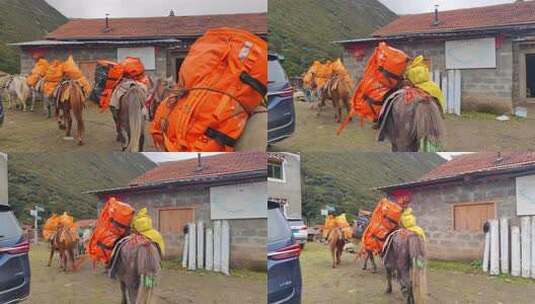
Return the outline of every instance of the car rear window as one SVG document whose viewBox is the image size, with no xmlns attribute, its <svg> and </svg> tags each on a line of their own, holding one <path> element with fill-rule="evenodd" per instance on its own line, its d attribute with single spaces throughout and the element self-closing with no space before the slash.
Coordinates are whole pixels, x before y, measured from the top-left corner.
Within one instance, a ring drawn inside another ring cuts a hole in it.
<svg viewBox="0 0 535 304">
<path fill-rule="evenodd" d="M 0 210 L 0 239 L 7 238 L 16 238 L 21 236 L 22 232 L 20 227 L 16 218 L 11 210 L 5 207 L 1 207 Z"/>
<path fill-rule="evenodd" d="M 291 229 L 290 229 L 287 221 L 281 211 L 277 207 L 272 209 L 268 209 L 268 242 L 272 242 L 284 240 L 291 238 L 292 234 Z"/>
<path fill-rule="evenodd" d="M 288 78 L 282 66 L 278 60 L 269 60 L 268 63 L 268 79 L 270 83 L 279 83 L 288 82 Z"/>
</svg>

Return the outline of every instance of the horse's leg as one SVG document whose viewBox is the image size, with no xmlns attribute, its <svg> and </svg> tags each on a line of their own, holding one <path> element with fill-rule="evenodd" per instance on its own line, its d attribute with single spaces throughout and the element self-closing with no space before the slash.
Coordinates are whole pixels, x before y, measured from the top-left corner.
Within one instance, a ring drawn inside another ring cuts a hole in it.
<svg viewBox="0 0 535 304">
<path fill-rule="evenodd" d="M 122 133 L 121 128 L 119 121 L 119 113 L 118 109 L 112 106 L 109 107 L 109 108 L 113 118 L 115 125 L 117 135 L 116 137 L 116 141 L 121 143 L 125 143 L 126 141 Z"/>
<path fill-rule="evenodd" d="M 52 244 L 51 249 L 51 250 L 48 263 L 47 266 L 50 267 L 51 265 L 54 253 L 54 248 Z"/>
<path fill-rule="evenodd" d="M 69 248 L 67 252 L 71 262 L 71 271 L 76 271 L 75 256 L 74 248 Z"/>
<path fill-rule="evenodd" d="M 69 106 L 66 104 L 64 104 L 64 109 L 63 113 L 64 119 L 66 126 L 66 136 L 69 137 L 71 136 L 72 126 L 72 119 Z M 65 103 L 67 102 L 66 100 Z"/>
<path fill-rule="evenodd" d="M 385 268 L 386 270 L 387 286 L 385 292 L 387 294 L 393 293 L 392 292 L 392 270 L 388 267 Z"/>
<path fill-rule="evenodd" d="M 122 298 L 121 304 L 128 304 L 128 295 L 127 295 L 125 283 L 122 281 L 121 280 L 120 285 L 121 290 Z"/>
<path fill-rule="evenodd" d="M 370 252 L 368 253 L 372 264 L 373 270 L 372 268 L 372 273 L 376 273 L 377 271 L 377 267 L 375 261 L 374 256 L 372 252 Z"/>
<path fill-rule="evenodd" d="M 364 260 L 364 266 L 363 264 L 362 270 L 367 270 L 367 265 L 369 257 L 369 256 L 367 253 Z"/>
<path fill-rule="evenodd" d="M 143 152 L 144 140 L 144 130 L 143 128 L 142 133 L 140 137 L 140 142 L 139 149 L 141 149 L 137 152 Z"/>
<path fill-rule="evenodd" d="M 412 292 L 410 274 L 410 269 L 406 268 L 408 269 L 401 269 L 398 271 L 400 286 L 401 284 L 401 291 L 403 296 L 406 300 L 406 304 L 412 304 L 411 298 Z"/>
<path fill-rule="evenodd" d="M 333 269 L 336 268 L 336 248 L 334 244 L 334 247 L 331 241 L 329 244 L 330 252 L 331 250 L 332 263 L 332 267 Z"/>
</svg>

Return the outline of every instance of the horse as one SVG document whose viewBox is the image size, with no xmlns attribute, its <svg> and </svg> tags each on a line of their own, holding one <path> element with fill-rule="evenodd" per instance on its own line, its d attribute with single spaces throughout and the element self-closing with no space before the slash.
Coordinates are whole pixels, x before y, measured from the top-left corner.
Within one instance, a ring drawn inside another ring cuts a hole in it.
<svg viewBox="0 0 535 304">
<path fill-rule="evenodd" d="M 68 267 L 69 259 L 71 262 L 71 271 L 76 270 L 75 257 L 75 252 L 78 242 L 78 237 L 76 231 L 62 224 L 59 224 L 56 232 L 50 239 L 51 250 L 47 267 L 50 267 L 52 262 L 53 256 L 55 251 L 58 251 L 60 256 L 60 264 L 62 269 L 66 272 L 68 271 Z"/>
<path fill-rule="evenodd" d="M 317 116 L 319 116 L 328 99 L 332 101 L 332 104 L 335 110 L 335 119 L 339 124 L 342 120 L 343 110 L 344 106 L 348 113 L 348 115 L 351 109 L 350 100 L 352 92 L 352 89 L 350 84 L 340 76 L 335 74 L 319 89 L 321 90 L 320 99 L 318 106 L 318 111 Z"/>
<path fill-rule="evenodd" d="M 354 239 L 361 240 L 364 233 L 368 225 L 370 220 L 368 216 L 360 216 L 356 221 L 353 229 L 352 236 Z M 372 263 L 373 268 L 372 269 L 372 273 L 377 273 L 377 267 L 375 261 L 373 252 L 368 250 L 363 249 L 363 251 L 355 256 L 355 262 L 360 255 L 365 254 L 364 264 L 363 265 L 362 270 L 367 270 L 368 260 Z"/>
<path fill-rule="evenodd" d="M 38 98 L 42 100 L 43 104 L 43 113 L 48 117 L 46 118 L 51 118 L 52 116 L 52 108 L 55 107 L 54 103 L 53 103 L 51 98 L 50 98 L 43 92 L 44 78 L 40 78 L 36 85 L 30 88 L 32 99 L 32 105 L 34 105 L 36 100 Z"/>
<path fill-rule="evenodd" d="M 76 139 L 79 145 L 83 145 L 83 136 L 85 129 L 83 118 L 83 110 L 85 107 L 85 93 L 79 83 L 74 80 L 66 80 L 61 82 L 55 92 L 54 98 L 56 109 L 56 118 L 58 121 L 58 128 L 66 130 L 66 137 L 71 137 L 73 117 L 76 121 L 77 125 Z"/>
<path fill-rule="evenodd" d="M 121 241 L 116 249 L 114 260 L 110 269 L 110 277 L 118 279 L 120 282 L 123 304 L 138 304 L 149 303 L 152 296 L 152 292 L 155 286 L 156 280 L 161 269 L 161 255 L 159 247 L 150 240 L 139 234 L 132 234 L 124 238 L 124 242 Z"/>
<path fill-rule="evenodd" d="M 331 230 L 327 238 L 329 249 L 331 253 L 332 259 L 332 268 L 336 268 L 336 264 L 337 265 L 341 263 L 341 257 L 345 243 L 342 230 L 338 227 Z"/>
<path fill-rule="evenodd" d="M 173 88 L 174 83 L 172 77 L 165 79 L 157 78 L 155 83 L 153 87 L 153 90 L 149 97 L 146 101 L 145 104 L 148 114 L 148 121 L 152 121 L 158 108 L 161 103 L 171 91 Z"/>
<path fill-rule="evenodd" d="M 416 234 L 406 229 L 400 229 L 395 231 L 388 237 L 382 253 L 384 266 L 386 271 L 386 279 L 387 283 L 386 292 L 389 295 L 392 291 L 392 277 L 396 276 L 400 284 L 402 294 L 407 304 L 424 303 L 427 296 L 427 286 L 425 268 L 425 264 L 426 258 L 424 241 Z"/>
<path fill-rule="evenodd" d="M 26 82 L 26 78 L 20 75 L 16 75 L 12 77 L 7 88 L 8 105 L 8 109 L 13 109 L 13 102 L 15 103 L 15 107 L 18 108 L 19 104 L 21 108 L 25 113 L 27 110 L 27 106 L 26 102 L 30 94 L 30 89 Z M 30 107 L 30 111 L 33 111 L 34 105 L 33 103 Z"/>
<path fill-rule="evenodd" d="M 387 139 L 391 142 L 391 148 L 392 152 L 419 152 L 422 140 L 431 142 L 435 144 L 439 144 L 444 135 L 444 120 L 442 110 L 438 102 L 435 101 L 433 97 L 419 89 L 408 86 L 404 86 L 386 98 L 379 119 L 379 131 L 377 139 L 380 141 Z"/>
</svg>

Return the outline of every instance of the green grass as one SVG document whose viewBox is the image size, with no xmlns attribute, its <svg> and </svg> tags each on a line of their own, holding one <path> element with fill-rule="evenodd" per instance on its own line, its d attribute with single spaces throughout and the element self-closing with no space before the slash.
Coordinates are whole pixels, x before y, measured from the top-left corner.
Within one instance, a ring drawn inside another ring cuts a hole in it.
<svg viewBox="0 0 535 304">
<path fill-rule="evenodd" d="M 482 271 L 481 265 L 481 261 L 464 262 L 462 261 L 452 261 L 430 260 L 428 263 L 428 269 L 436 271 L 443 271 L 458 272 L 462 273 L 471 274 L 483 275 L 488 276 L 488 274 Z M 495 278 L 506 283 L 514 283 L 533 284 L 534 280 L 533 279 L 518 277 L 514 277 L 508 274 L 501 274 L 497 276 L 492 276 Z"/>
<path fill-rule="evenodd" d="M 335 41 L 363 37 L 368 37 L 372 32 L 393 20 L 396 16 L 393 12 L 376 0 L 269 0 L 268 5 L 269 39 L 270 49 L 285 56 L 287 60 L 283 63 L 288 73 L 293 76 L 299 75 L 315 60 L 342 57 L 342 46 L 331 43 Z"/>
<path fill-rule="evenodd" d="M 231 270 L 231 276 L 237 278 L 255 281 L 266 281 L 267 277 L 266 272 L 262 272 L 254 271 L 246 269 L 237 268 Z M 182 272 L 188 272 L 182 267 L 182 262 L 178 259 L 169 259 L 162 262 L 162 268 L 164 269 Z M 196 270 L 195 273 L 200 275 L 213 276 L 226 276 L 221 273 L 217 273 L 204 270 Z"/>
</svg>

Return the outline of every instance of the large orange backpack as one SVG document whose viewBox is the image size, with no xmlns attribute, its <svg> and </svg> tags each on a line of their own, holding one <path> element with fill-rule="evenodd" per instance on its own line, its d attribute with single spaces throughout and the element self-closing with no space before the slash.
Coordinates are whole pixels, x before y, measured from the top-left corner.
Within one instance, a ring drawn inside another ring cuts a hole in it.
<svg viewBox="0 0 535 304">
<path fill-rule="evenodd" d="M 169 151 L 233 151 L 237 141 L 243 133 L 249 117 L 262 102 L 267 92 L 267 43 L 260 38 L 246 31 L 228 28 L 211 29 L 194 43 L 180 70 L 180 82 L 175 93 L 164 100 L 157 109 L 150 131 L 155 144 L 160 150 Z"/>
<path fill-rule="evenodd" d="M 104 60 L 97 61 L 97 66 L 95 74 L 95 86 L 94 90 L 91 95 L 94 101 L 99 101 L 100 108 L 103 110 L 107 109 L 111 100 L 111 96 L 115 87 L 119 83 L 123 76 L 124 70 L 123 66 L 120 64 L 115 62 Z M 102 75 L 98 75 L 105 72 L 106 76 Z"/>
<path fill-rule="evenodd" d="M 388 235 L 399 226 L 400 221 L 403 208 L 399 205 L 385 198 L 379 201 L 373 213 L 367 228 L 365 230 L 362 237 L 362 246 L 365 251 L 370 251 L 375 254 L 380 253 Z"/>
</svg>

